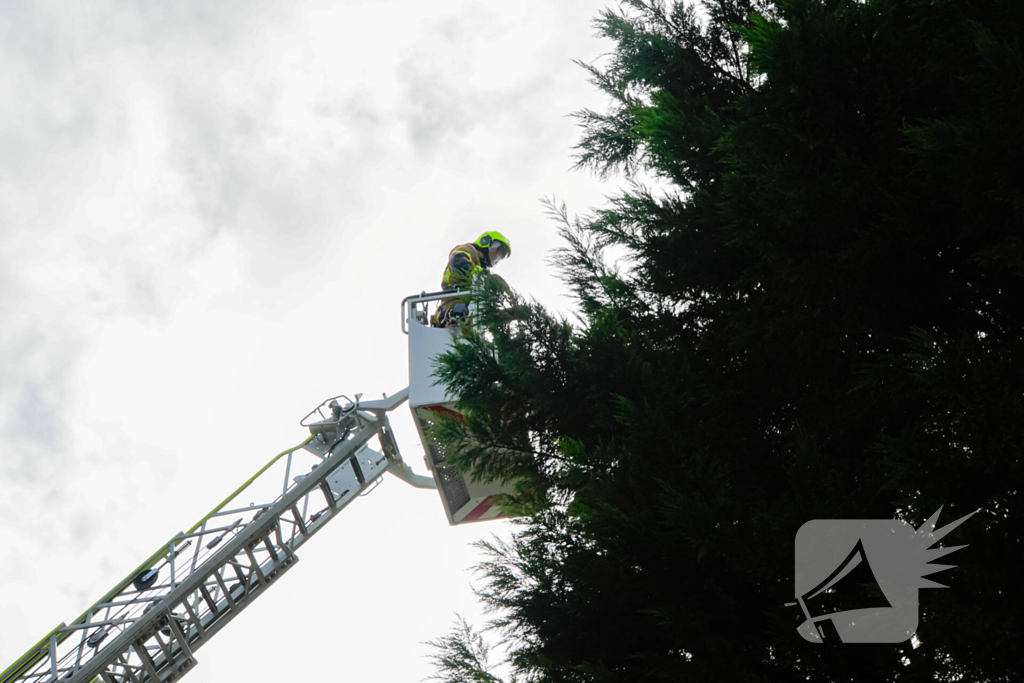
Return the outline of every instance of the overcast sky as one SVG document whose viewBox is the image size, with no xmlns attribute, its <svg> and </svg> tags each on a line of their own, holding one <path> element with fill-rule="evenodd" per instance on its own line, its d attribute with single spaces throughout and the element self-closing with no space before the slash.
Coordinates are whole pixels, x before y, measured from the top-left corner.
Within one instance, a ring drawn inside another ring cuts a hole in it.
<svg viewBox="0 0 1024 683">
<path fill-rule="evenodd" d="M 605 4 L 592 0 L 512 3 L 322 0 L 2 1 L 0 9 L 0 478 L 0 671 L 61 621 L 71 621 L 176 532 L 188 528 L 275 454 L 306 438 L 296 421 L 323 399 L 336 394 L 395 392 L 407 385 L 406 339 L 399 329 L 401 297 L 437 287 L 449 248 L 492 228 L 510 236 L 515 256 L 498 269 L 514 287 L 564 312 L 571 306 L 547 259 L 559 239 L 538 198 L 555 195 L 577 213 L 599 205 L 610 188 L 570 166 L 579 131 L 569 113 L 606 104 L 572 59 L 592 62 L 612 46 L 594 37 L 591 21 Z M 296 567 L 199 652 L 190 682 L 292 680 L 420 681 L 430 673 L 423 641 L 444 635 L 457 611 L 482 624 L 469 568 L 481 559 L 470 542 L 508 531 L 504 522 L 448 527 L 437 496 L 390 478 L 301 549 Z M 406 461 L 422 473 L 422 450 L 406 408 L 394 420 Z"/>
</svg>

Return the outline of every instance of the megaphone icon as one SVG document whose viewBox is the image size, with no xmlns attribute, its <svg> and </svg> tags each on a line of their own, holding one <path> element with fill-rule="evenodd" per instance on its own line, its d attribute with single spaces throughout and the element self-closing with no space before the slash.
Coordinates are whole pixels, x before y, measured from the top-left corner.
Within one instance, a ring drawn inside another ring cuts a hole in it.
<svg viewBox="0 0 1024 683">
<path fill-rule="evenodd" d="M 941 508 L 917 529 L 904 520 L 812 520 L 801 526 L 796 535 L 794 547 L 795 559 L 794 592 L 797 601 L 786 605 L 799 606 L 804 619 L 798 630 L 802 637 L 813 643 L 894 643 L 906 641 L 916 633 L 919 612 L 918 589 L 945 587 L 924 577 L 949 568 L 953 565 L 936 565 L 931 562 L 965 546 L 935 547 L 941 539 L 971 516 L 973 512 L 941 528 L 935 528 Z"/>
<path fill-rule="evenodd" d="M 804 638 L 812 642 L 838 643 L 843 641 L 834 619 L 844 619 L 844 630 L 854 625 L 852 618 L 864 616 L 863 609 L 893 608 L 877 581 L 866 556 L 862 538 L 856 544 L 846 557 L 825 579 L 798 597 L 798 603 L 806 619 L 798 630 Z"/>
</svg>

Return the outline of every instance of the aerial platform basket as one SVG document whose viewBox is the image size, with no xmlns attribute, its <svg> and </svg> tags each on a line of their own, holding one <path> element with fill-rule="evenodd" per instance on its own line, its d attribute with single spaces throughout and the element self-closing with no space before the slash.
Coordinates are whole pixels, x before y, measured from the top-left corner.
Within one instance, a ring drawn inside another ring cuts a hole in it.
<svg viewBox="0 0 1024 683">
<path fill-rule="evenodd" d="M 469 292 L 425 292 L 420 295 L 408 297 L 402 303 L 403 331 L 407 332 L 409 343 L 409 403 L 425 452 L 426 465 L 434 477 L 450 525 L 501 518 L 507 516 L 495 504 L 499 494 L 512 492 L 512 485 L 474 481 L 444 464 L 448 455 L 432 434 L 433 428 L 440 415 L 448 415 L 460 420 L 462 416 L 456 407 L 456 399 L 445 392 L 445 387 L 435 384 L 434 371 L 434 358 L 450 349 L 458 335 L 458 328 L 436 328 L 429 325 L 428 307 L 429 303 L 456 296 L 468 295 Z"/>
</svg>

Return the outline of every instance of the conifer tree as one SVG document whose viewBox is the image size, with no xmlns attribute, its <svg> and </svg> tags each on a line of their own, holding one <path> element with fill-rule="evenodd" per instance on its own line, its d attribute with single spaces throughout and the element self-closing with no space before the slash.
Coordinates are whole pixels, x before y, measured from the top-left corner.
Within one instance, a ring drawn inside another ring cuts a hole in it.
<svg viewBox="0 0 1024 683">
<path fill-rule="evenodd" d="M 554 262 L 577 296 L 579 320 L 557 319 L 538 304 L 484 281 L 475 321 L 437 370 L 469 417 L 442 426 L 460 468 L 486 478 L 518 482 L 508 506 L 523 516 L 511 541 L 484 544 L 482 601 L 493 610 L 516 673 L 529 681 L 1013 681 L 1024 676 L 1024 637 L 1020 492 L 1024 436 L 1024 139 L 1023 3 L 1012 0 L 705 0 L 700 3 L 627 0 L 595 21 L 615 49 L 605 65 L 583 65 L 611 102 L 608 112 L 580 111 L 579 167 L 634 179 L 628 189 L 582 219 L 549 202 L 566 244 Z M 793 607 L 793 538 L 809 519 L 904 519 L 917 526 L 942 505 L 945 521 L 981 510 L 943 543 L 969 545 L 937 580 L 951 588 L 922 591 L 918 643 L 829 647 L 808 645 L 794 631 L 804 617 Z M 669 191 L 651 190 L 637 180 L 642 172 L 657 176 Z M 609 247 L 629 254 L 625 267 L 608 264 Z"/>
</svg>

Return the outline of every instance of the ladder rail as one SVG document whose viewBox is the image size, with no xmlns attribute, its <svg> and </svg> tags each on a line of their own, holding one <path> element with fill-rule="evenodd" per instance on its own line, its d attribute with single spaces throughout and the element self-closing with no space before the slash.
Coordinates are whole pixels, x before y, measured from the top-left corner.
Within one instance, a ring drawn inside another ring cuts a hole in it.
<svg viewBox="0 0 1024 683">
<path fill-rule="evenodd" d="M 62 624 L 0 676 L 0 683 L 37 683 L 65 681 L 157 682 L 170 683 L 191 670 L 197 650 L 298 561 L 295 551 L 354 500 L 374 488 L 384 474 L 402 459 L 390 442 L 381 447 L 387 455 L 368 447 L 371 438 L 391 432 L 386 412 L 406 400 L 407 390 L 383 401 L 363 402 L 299 446 L 278 455 L 187 532 L 178 534 L 68 627 Z M 241 507 L 237 499 L 245 490 L 266 488 L 270 497 Z M 314 465 L 311 473 L 290 478 L 300 449 Z M 277 470 L 284 470 L 284 485 L 267 483 L 281 474 Z M 144 576 L 155 568 L 157 575 L 148 583 Z M 281 468 L 270 469 L 288 455 Z"/>
</svg>

